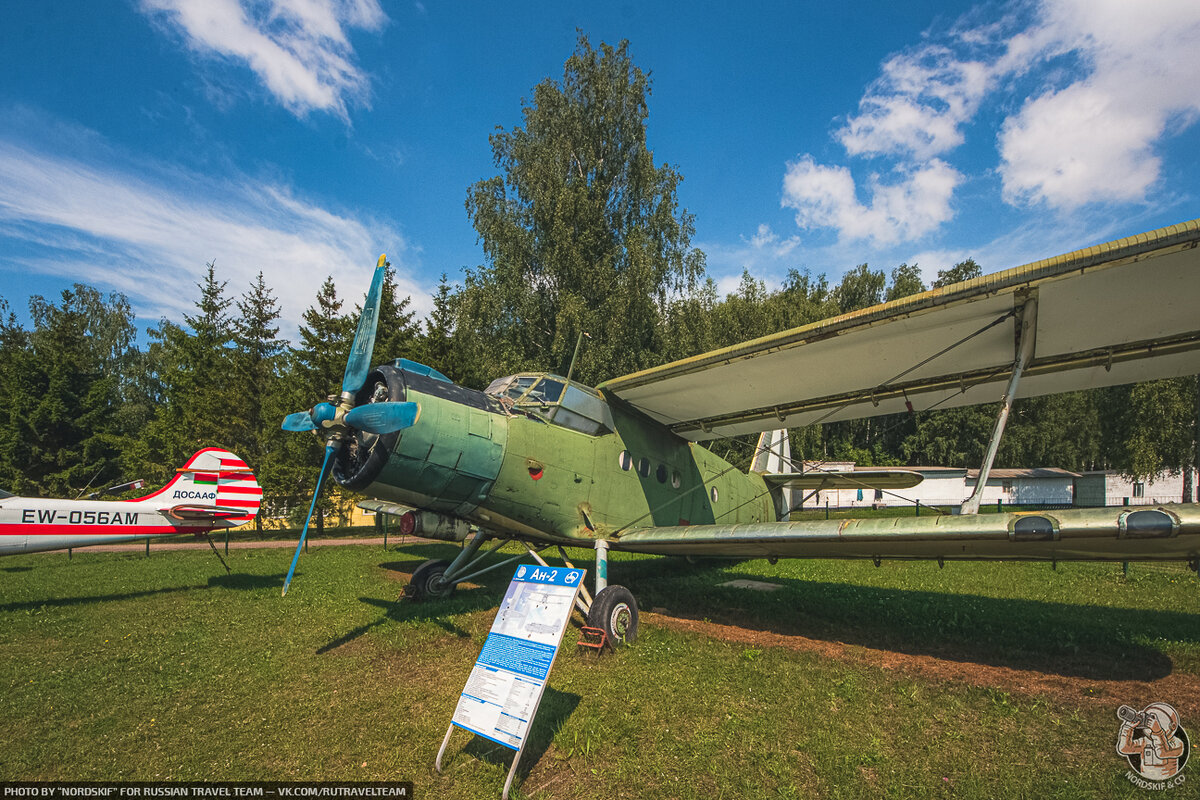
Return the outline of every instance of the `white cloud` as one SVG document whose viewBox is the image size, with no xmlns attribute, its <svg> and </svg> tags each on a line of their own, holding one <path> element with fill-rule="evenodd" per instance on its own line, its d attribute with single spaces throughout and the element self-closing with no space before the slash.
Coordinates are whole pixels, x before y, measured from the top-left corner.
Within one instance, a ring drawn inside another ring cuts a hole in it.
<svg viewBox="0 0 1200 800">
<path fill-rule="evenodd" d="M 849 155 L 894 155 L 925 159 L 948 152 L 963 142 L 962 124 L 974 116 L 991 80 L 987 65 L 980 61 L 962 60 L 949 48 L 939 45 L 928 45 L 914 52 L 894 55 L 883 63 L 883 75 L 871 85 L 859 105 L 860 113 L 850 118 L 837 135 Z"/>
<path fill-rule="evenodd" d="M 849 166 L 817 164 L 809 154 L 789 163 L 784 180 L 783 205 L 797 210 L 796 223 L 804 229 L 831 228 L 844 239 L 872 239 L 877 245 L 915 239 L 952 219 L 951 196 L 964 177 L 940 158 L 962 145 L 984 102 L 1016 108 L 1001 121 L 996 142 L 1003 201 L 1016 207 L 1045 207 L 1070 212 L 1089 204 L 1144 202 L 1161 178 L 1163 140 L 1200 120 L 1200 4 L 1192 0 L 1160 0 L 1135 6 L 1124 0 L 1039 0 L 1033 3 L 1011 2 L 997 18 L 993 7 L 977 7 L 944 33 L 928 32 L 925 44 L 885 58 L 878 78 L 867 87 L 857 110 L 834 135 L 851 157 L 886 159 L 896 179 L 885 183 L 876 176 L 869 180 L 870 204 L 863 205 Z"/>
<path fill-rule="evenodd" d="M 748 240 L 753 250 L 767 253 L 773 258 L 778 259 L 788 256 L 800 243 L 800 237 L 792 236 L 786 239 L 782 239 L 772 231 L 769 225 L 763 223 L 758 226 L 755 235 Z M 747 241 L 744 237 L 742 237 L 743 241 Z"/>
<path fill-rule="evenodd" d="M 412 252 L 396 229 L 384 223 L 330 211 L 299 197 L 285 185 L 238 176 L 216 179 L 143 165 L 139 168 L 115 166 L 101 158 L 86 161 L 54 156 L 0 138 L 0 236 L 22 241 L 33 255 L 8 259 L 9 267 L 62 276 L 127 293 L 142 317 L 164 315 L 177 320 L 193 310 L 194 285 L 206 261 L 215 260 L 219 279 L 228 280 L 231 293 L 240 294 L 260 270 L 281 304 L 284 334 L 292 337 L 302 311 L 312 304 L 324 277 L 332 275 L 349 310 L 365 290 L 379 248 L 390 248 L 401 295 L 410 294 L 419 316 L 431 309 L 430 295 L 409 278 L 404 262 Z"/>
<path fill-rule="evenodd" d="M 313 111 L 327 111 L 346 119 L 348 101 L 366 102 L 370 79 L 355 62 L 347 33 L 349 29 L 381 30 L 388 20 L 376 0 L 240 0 L 140 0 L 143 10 L 182 32 L 189 47 L 201 55 L 221 57 L 246 64 L 283 106 L 299 117 Z"/>
<path fill-rule="evenodd" d="M 870 179 L 870 205 L 859 203 L 855 181 L 847 167 L 817 165 L 809 155 L 789 163 L 784 179 L 782 205 L 796 210 L 796 224 L 802 228 L 833 228 L 846 240 L 868 239 L 879 245 L 916 239 L 931 231 L 952 217 L 951 196 L 963 177 L 945 162 L 935 159 L 919 167 L 898 169 L 899 181 L 884 184 L 877 174 Z"/>
<path fill-rule="evenodd" d="M 1200 4 L 1187 0 L 1165 0 L 1135 7 L 1119 0 L 1055 0 L 1044 4 L 1040 24 L 1021 41 L 1036 41 L 1037 57 L 1048 58 L 1070 51 L 1086 64 L 1084 75 L 1063 88 L 1050 89 L 1026 101 L 1018 113 L 1006 119 L 999 138 L 1004 199 L 1011 204 L 1038 203 L 1069 210 L 1092 202 L 1141 201 L 1159 178 L 1161 161 L 1155 150 L 1173 120 L 1187 126 L 1200 114 L 1200 49 Z"/>
</svg>

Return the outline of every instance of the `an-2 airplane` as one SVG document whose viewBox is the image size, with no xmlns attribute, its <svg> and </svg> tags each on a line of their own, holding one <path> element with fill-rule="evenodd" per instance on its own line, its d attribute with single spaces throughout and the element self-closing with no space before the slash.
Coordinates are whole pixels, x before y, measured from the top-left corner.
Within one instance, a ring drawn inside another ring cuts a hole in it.
<svg viewBox="0 0 1200 800">
<path fill-rule="evenodd" d="M 262 491 L 247 463 L 230 452 L 217 448 L 205 448 L 195 453 L 164 487 L 141 498 L 119 501 L 46 499 L 22 497 L 0 492 L 0 555 L 64 549 L 137 540 L 173 534 L 205 535 L 216 529 L 235 527 L 253 519 L 261 505 Z"/>
<path fill-rule="evenodd" d="M 607 584 L 608 550 L 687 556 L 856 558 L 880 559 L 1097 561 L 1184 560 L 1195 570 L 1200 552 L 1200 504 L 975 514 L 1014 398 L 1200 373 L 1200 219 L 941 288 L 605 382 L 595 389 L 547 372 L 500 377 L 482 392 L 460 387 L 432 368 L 401 359 L 370 368 L 385 258 L 381 257 L 358 326 L 340 397 L 284 419 L 284 430 L 317 432 L 327 444 L 317 490 L 330 469 L 339 485 L 374 498 L 361 505 L 400 516 L 403 532 L 466 544 L 454 561 L 426 561 L 412 575 L 408 594 L 418 600 L 448 595 L 460 583 L 525 555 L 485 566 L 485 559 L 507 541 L 522 542 L 533 558 L 549 546 L 595 549 L 595 595 L 581 598 L 588 621 L 617 642 L 635 638 L 638 606 L 627 588 Z M 785 428 L 885 414 L 1003 401 L 974 494 L 956 515 L 790 522 L 790 489 L 913 485 L 912 474 L 832 474 L 792 467 Z M 751 469 L 744 474 L 697 442 L 762 431 Z M 307 522 L 283 588 L 286 595 L 307 530 Z"/>
</svg>

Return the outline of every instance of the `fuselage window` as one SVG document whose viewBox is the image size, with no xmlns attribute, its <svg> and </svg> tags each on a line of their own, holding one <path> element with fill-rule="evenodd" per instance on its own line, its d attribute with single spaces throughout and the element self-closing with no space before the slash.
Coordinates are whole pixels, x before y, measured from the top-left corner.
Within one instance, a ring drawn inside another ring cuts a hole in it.
<svg viewBox="0 0 1200 800">
<path fill-rule="evenodd" d="M 648 458 L 644 457 L 639 460 L 638 467 L 638 473 L 643 477 L 648 477 L 650 473 L 650 462 Z"/>
<path fill-rule="evenodd" d="M 663 464 L 659 464 L 656 473 L 656 477 L 659 483 L 665 483 L 666 481 L 668 472 L 666 466 Z"/>
<path fill-rule="evenodd" d="M 712 502 L 715 503 L 718 501 L 719 495 L 717 487 L 713 486 L 711 490 L 710 494 Z"/>
<path fill-rule="evenodd" d="M 681 485 L 681 477 L 678 471 L 672 473 L 671 478 L 671 485 L 673 489 L 679 489 Z"/>
<path fill-rule="evenodd" d="M 628 451 L 623 450 L 619 455 L 619 462 L 620 468 L 624 471 L 629 471 L 633 465 L 632 457 Z"/>
</svg>

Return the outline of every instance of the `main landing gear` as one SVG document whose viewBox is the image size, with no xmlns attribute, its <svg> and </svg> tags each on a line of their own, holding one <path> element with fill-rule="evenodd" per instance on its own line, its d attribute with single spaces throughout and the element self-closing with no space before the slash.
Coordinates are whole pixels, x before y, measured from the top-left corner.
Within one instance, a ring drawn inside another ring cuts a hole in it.
<svg viewBox="0 0 1200 800">
<path fill-rule="evenodd" d="M 626 587 L 607 584 L 607 564 L 608 542 L 596 540 L 595 598 L 582 585 L 576 602 L 578 608 L 585 617 L 587 626 L 602 630 L 613 646 L 635 642 L 638 629 L 638 606 L 632 594 Z M 475 569 L 509 540 L 500 538 L 487 552 L 479 553 L 487 535 L 478 530 L 454 561 L 437 559 L 424 562 L 413 573 L 405 593 L 414 601 L 448 598 L 459 584 L 516 561 L 526 558 L 526 554 L 519 554 L 479 569 Z M 550 545 L 541 545 L 536 550 L 523 541 L 528 556 L 544 566 L 548 566 L 539 553 Z M 573 567 L 562 547 L 559 551 L 565 564 Z"/>
</svg>

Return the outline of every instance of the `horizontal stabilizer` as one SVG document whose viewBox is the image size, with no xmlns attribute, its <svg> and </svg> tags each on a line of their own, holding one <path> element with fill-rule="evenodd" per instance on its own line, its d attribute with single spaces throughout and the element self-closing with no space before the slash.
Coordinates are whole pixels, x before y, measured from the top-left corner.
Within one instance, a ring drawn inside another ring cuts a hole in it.
<svg viewBox="0 0 1200 800">
<path fill-rule="evenodd" d="M 194 505 L 179 505 L 159 510 L 173 518 L 184 521 L 212 520 L 245 519 L 247 515 L 247 508 L 226 508 L 214 506 Z"/>
<path fill-rule="evenodd" d="M 875 488 L 882 489 L 904 489 L 914 487 L 923 481 L 923 476 L 916 472 L 901 470 L 858 470 L 853 472 L 847 471 L 812 471 L 801 473 L 762 474 L 761 476 L 770 487 L 783 486 L 808 490 Z"/>
</svg>

